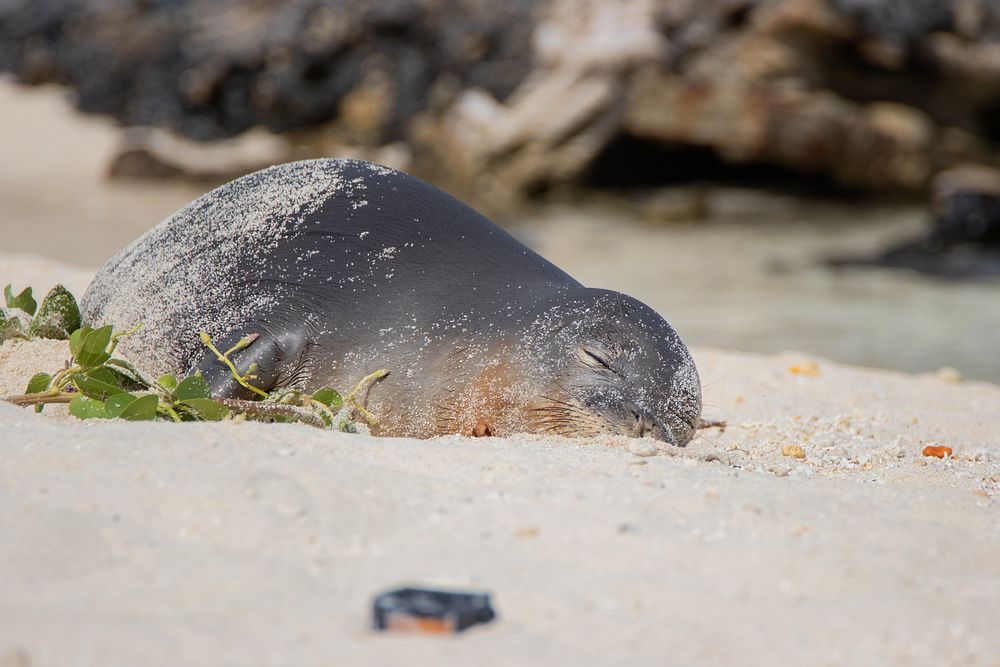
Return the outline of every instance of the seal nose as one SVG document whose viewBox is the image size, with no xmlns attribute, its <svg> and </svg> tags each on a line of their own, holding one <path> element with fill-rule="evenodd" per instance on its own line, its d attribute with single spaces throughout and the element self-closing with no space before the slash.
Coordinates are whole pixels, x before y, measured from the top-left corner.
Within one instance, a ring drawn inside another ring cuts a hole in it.
<svg viewBox="0 0 1000 667">
<path fill-rule="evenodd" d="M 629 408 L 633 418 L 633 422 L 630 435 L 638 438 L 645 437 L 648 433 L 652 433 L 655 429 L 655 423 L 645 417 L 634 408 Z"/>
<path fill-rule="evenodd" d="M 671 445 L 677 445 L 677 440 L 675 435 L 671 429 L 651 418 L 647 417 L 640 412 L 637 408 L 630 406 L 628 412 L 632 419 L 627 430 L 629 436 L 638 438 L 651 437 Z"/>
</svg>

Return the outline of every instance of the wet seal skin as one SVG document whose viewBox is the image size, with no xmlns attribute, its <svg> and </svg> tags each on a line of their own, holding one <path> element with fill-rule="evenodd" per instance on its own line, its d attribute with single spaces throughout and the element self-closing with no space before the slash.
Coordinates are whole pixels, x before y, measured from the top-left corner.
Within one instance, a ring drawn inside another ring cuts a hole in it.
<svg viewBox="0 0 1000 667">
<path fill-rule="evenodd" d="M 139 332 L 121 340 L 120 350 L 153 373 L 201 371 L 218 396 L 250 398 L 197 337 L 205 329 L 224 350 L 249 333 L 260 334 L 254 344 L 233 356 L 241 373 L 256 362 L 255 384 L 267 390 L 285 387 L 351 387 L 374 369 L 389 368 L 390 374 L 368 390 L 367 406 L 378 418 L 373 434 L 420 437 L 454 433 L 483 436 L 528 432 L 583 437 L 606 435 L 647 436 L 680 446 L 690 441 L 701 414 L 701 387 L 691 355 L 675 331 L 653 310 L 629 296 L 602 289 L 587 288 L 461 202 L 415 178 L 382 166 L 355 160 L 321 159 L 274 166 L 235 180 L 199 198 L 123 249 L 100 270 L 82 300 L 85 323 L 113 324 L 121 330 L 142 321 Z"/>
</svg>

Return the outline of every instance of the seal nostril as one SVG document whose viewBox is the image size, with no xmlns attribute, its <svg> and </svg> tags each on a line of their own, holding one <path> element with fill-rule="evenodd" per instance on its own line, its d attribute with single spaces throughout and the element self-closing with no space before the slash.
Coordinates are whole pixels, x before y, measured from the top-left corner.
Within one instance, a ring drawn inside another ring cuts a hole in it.
<svg viewBox="0 0 1000 667">
<path fill-rule="evenodd" d="M 629 408 L 629 412 L 632 416 L 634 421 L 632 425 L 631 432 L 634 437 L 644 437 L 654 431 L 656 427 L 656 423 L 652 420 L 647 418 L 633 408 Z"/>
</svg>

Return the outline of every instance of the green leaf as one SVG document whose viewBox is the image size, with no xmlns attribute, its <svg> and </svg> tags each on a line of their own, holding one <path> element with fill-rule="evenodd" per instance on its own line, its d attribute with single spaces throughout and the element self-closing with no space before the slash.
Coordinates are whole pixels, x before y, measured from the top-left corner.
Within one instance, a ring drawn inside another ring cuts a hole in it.
<svg viewBox="0 0 1000 667">
<path fill-rule="evenodd" d="M 48 389 L 52 379 L 52 376 L 47 373 L 42 372 L 32 376 L 27 385 L 25 393 L 30 394 L 43 392 Z"/>
<path fill-rule="evenodd" d="M 178 382 L 175 376 L 171 374 L 164 374 L 159 377 L 156 382 L 160 387 L 169 392 L 173 391 L 178 387 Z"/>
<path fill-rule="evenodd" d="M 119 416 L 123 419 L 133 421 L 153 420 L 156 417 L 159 398 L 154 394 L 139 397 L 125 406 Z"/>
<path fill-rule="evenodd" d="M 52 376 L 44 372 L 35 374 L 29 381 L 25 393 L 39 393 L 48 390 L 52 380 Z M 34 406 L 35 413 L 41 413 L 44 407 L 44 403 L 39 403 Z"/>
<path fill-rule="evenodd" d="M 107 418 L 105 407 L 103 402 L 83 395 L 78 395 L 73 398 L 69 405 L 69 413 L 74 416 L 80 419 Z"/>
<path fill-rule="evenodd" d="M 122 359 L 115 358 L 111 358 L 104 363 L 108 366 L 114 366 L 112 370 L 120 376 L 125 378 L 128 382 L 120 382 L 121 386 L 128 389 L 142 390 L 151 388 L 151 383 L 130 363 Z"/>
<path fill-rule="evenodd" d="M 16 296 L 14 295 L 9 283 L 4 290 L 6 305 L 11 308 L 16 308 L 26 312 L 30 315 L 34 315 L 37 308 L 37 304 L 32 295 L 32 287 L 27 287 Z"/>
<path fill-rule="evenodd" d="M 87 326 L 84 326 L 70 334 L 69 344 L 71 355 L 75 358 L 79 356 L 83 346 L 83 342 L 86 337 L 93 329 Z"/>
<path fill-rule="evenodd" d="M 113 325 L 106 325 L 93 330 L 89 332 L 84 340 L 83 348 L 83 352 L 97 353 L 106 351 L 110 343 L 113 332 Z"/>
<path fill-rule="evenodd" d="M 120 376 L 112 369 L 106 366 L 100 366 L 86 372 L 86 376 L 94 378 L 109 384 L 117 384 L 120 378 Z"/>
<path fill-rule="evenodd" d="M 197 398 L 205 399 L 210 398 L 210 389 L 206 380 L 201 375 L 194 375 L 186 378 L 178 384 L 174 393 L 178 401 L 184 401 Z"/>
<path fill-rule="evenodd" d="M 333 410 L 339 410 L 343 404 L 343 399 L 337 391 L 329 387 L 322 387 L 311 395 L 312 399 L 324 405 Z"/>
<path fill-rule="evenodd" d="M 98 366 L 102 364 L 109 359 L 111 355 L 106 351 L 110 343 L 113 330 L 111 324 L 91 331 L 90 331 L 83 340 L 82 348 L 76 358 L 80 366 L 87 368 Z"/>
<path fill-rule="evenodd" d="M 81 318 L 78 305 L 74 297 L 61 283 L 50 290 L 43 300 L 40 307 L 31 324 L 28 336 L 63 340 L 67 338 L 81 326 Z"/>
<path fill-rule="evenodd" d="M 30 317 L 25 313 L 17 309 L 0 307 L 0 342 L 11 339 L 18 338 L 27 338 L 27 332 L 30 326 Z"/>
<path fill-rule="evenodd" d="M 114 383 L 124 391 L 144 391 L 149 389 L 151 386 L 143 382 L 136 381 L 132 374 L 119 368 L 114 367 L 110 365 L 110 358 L 105 364 L 99 367 L 108 372 L 114 379 Z"/>
<path fill-rule="evenodd" d="M 73 374 L 72 381 L 82 393 L 92 398 L 104 400 L 116 394 L 125 392 L 118 383 L 116 375 L 109 369 L 102 366 L 90 370 L 84 373 Z"/>
<path fill-rule="evenodd" d="M 12 328 L 13 318 L 8 313 L 7 309 L 4 307 L 0 307 L 0 343 L 10 338 L 14 338 L 15 336 L 16 330 Z M 12 329 L 8 333 L 8 328 Z"/>
<path fill-rule="evenodd" d="M 122 413 L 132 402 L 136 401 L 138 397 L 129 393 L 121 393 L 113 396 L 108 399 L 105 404 L 105 409 L 106 413 L 109 418 L 116 418 L 120 417 Z"/>
<path fill-rule="evenodd" d="M 201 419 L 207 421 L 218 421 L 223 419 L 231 413 L 229 408 L 214 400 L 206 398 L 193 398 L 177 402 L 177 405 L 188 409 L 195 414 Z"/>
</svg>

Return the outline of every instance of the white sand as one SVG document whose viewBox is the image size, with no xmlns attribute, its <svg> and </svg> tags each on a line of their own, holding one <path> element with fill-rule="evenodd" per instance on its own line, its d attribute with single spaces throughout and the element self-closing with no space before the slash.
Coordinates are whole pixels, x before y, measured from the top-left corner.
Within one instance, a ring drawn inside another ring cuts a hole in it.
<svg viewBox="0 0 1000 667">
<path fill-rule="evenodd" d="M 1000 635 L 1000 387 L 853 368 L 798 354 L 765 357 L 695 349 L 705 391 L 706 417 L 727 419 L 726 431 L 707 430 L 687 448 L 644 458 L 607 444 L 543 438 L 405 440 L 336 434 L 294 425 L 81 423 L 65 416 L 53 419 L 0 402 L 0 665 L 265 664 L 999 664 Z M 368 630 L 372 594 L 403 582 L 492 590 L 500 619 L 456 638 L 383 636 Z M 66 344 L 43 341 L 0 345 L 0 393 L 20 391 L 31 372 L 60 367 Z M 0 255 L 6 277 L 44 289 L 58 279 L 79 290 L 84 271 Z M 920 455 L 925 444 L 949 445 L 956 457 L 944 461 Z M 781 455 L 788 443 L 803 447 L 804 461 Z"/>
</svg>

